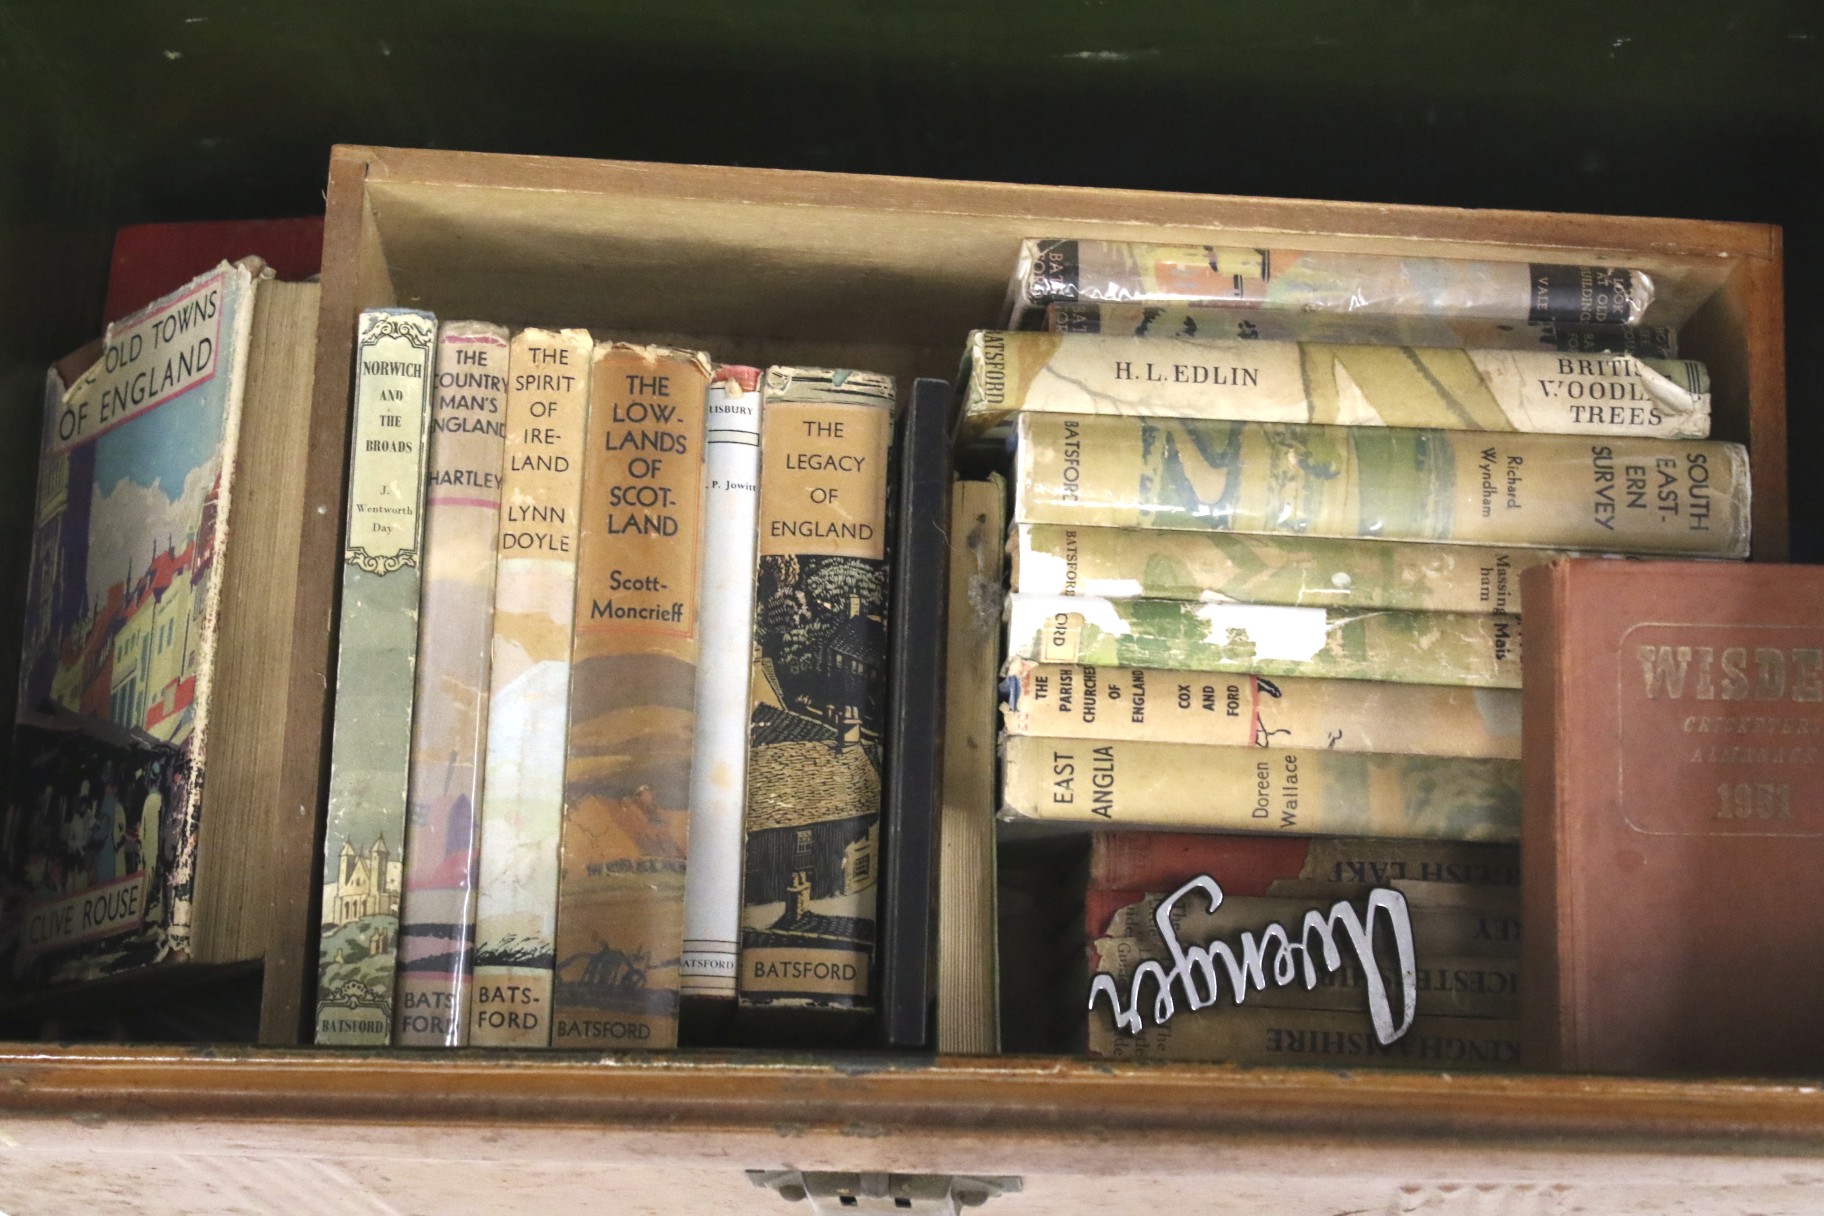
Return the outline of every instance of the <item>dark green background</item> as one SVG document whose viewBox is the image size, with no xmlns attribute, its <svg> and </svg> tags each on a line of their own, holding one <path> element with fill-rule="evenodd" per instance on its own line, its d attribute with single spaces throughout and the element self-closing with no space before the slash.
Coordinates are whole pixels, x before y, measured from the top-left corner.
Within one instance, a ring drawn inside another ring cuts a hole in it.
<svg viewBox="0 0 1824 1216">
<path fill-rule="evenodd" d="M 0 0 L 0 407 L 8 419 L 36 415 L 42 364 L 96 332 L 112 229 L 136 221 L 298 214 L 320 209 L 327 147 L 337 141 L 1373 201 L 1622 213 L 1776 222 L 1787 228 L 1795 553 L 1816 558 L 1822 537 L 1810 519 L 1824 318 L 1824 240 L 1815 193 L 1824 132 L 1824 6 L 1797 0 L 1730 3 L 1520 3 L 1515 0 L 1231 0 L 855 3 L 827 0 L 788 4 L 528 0 L 59 3 Z M 0 465 L 1 558 L 16 570 L 31 454 L 8 451 Z"/>
</svg>

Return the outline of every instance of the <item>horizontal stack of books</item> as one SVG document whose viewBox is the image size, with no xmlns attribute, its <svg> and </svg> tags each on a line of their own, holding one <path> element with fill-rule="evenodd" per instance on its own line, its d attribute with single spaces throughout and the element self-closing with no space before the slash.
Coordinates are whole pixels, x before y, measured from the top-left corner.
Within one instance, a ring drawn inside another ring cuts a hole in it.
<svg viewBox="0 0 1824 1216">
<path fill-rule="evenodd" d="M 1746 557 L 1750 471 L 1743 447 L 1710 440 L 1708 371 L 1675 355 L 1675 333 L 1648 324 L 1654 285 L 1638 270 L 1058 240 L 1027 241 L 1011 293 L 1010 329 L 971 335 L 959 425 L 963 440 L 1006 437 L 1014 446 L 1001 819 L 1097 828 L 1088 901 L 1091 966 L 1114 980 L 1091 1014 L 1090 1048 L 1102 1054 L 1244 1061 L 1512 1067 L 1517 1061 L 1521 570 L 1569 553 Z M 1379 953 L 1263 996 L 1259 973 L 1212 1003 L 1180 969 L 1142 975 L 1147 959 L 1171 968 L 1178 949 L 1284 924 L 1390 883 L 1404 897 L 1420 981 L 1416 1020 L 1392 1046 L 1368 1033 L 1363 976 L 1402 980 L 1382 921 Z M 1239 833 L 1292 840 L 1127 838 L 1140 830 Z M 1145 1028 L 1114 1024 L 1130 989 Z M 1221 890 L 1179 888 L 1202 873 Z"/>
<path fill-rule="evenodd" d="M 362 314 L 357 341 L 354 426 L 324 875 L 316 1038 L 319 1043 L 613 1048 L 675 1045 L 682 998 L 854 1011 L 867 1008 L 873 987 L 887 634 L 886 493 L 896 385 L 886 375 L 813 368 L 716 366 L 705 352 L 597 341 L 585 330 L 520 330 L 387 308 Z"/>
</svg>

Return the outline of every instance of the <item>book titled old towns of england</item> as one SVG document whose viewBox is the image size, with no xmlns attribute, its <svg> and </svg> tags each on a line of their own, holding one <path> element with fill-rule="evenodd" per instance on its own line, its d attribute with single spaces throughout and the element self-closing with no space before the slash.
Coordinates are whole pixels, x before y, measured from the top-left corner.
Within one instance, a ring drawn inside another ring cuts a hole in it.
<svg viewBox="0 0 1824 1216">
<path fill-rule="evenodd" d="M 551 1041 L 551 998 L 576 569 L 576 549 L 592 340 L 586 331 L 526 329 L 513 336 L 509 358 L 491 665 L 491 691 L 481 817 L 470 1042 L 474 1046 L 546 1047 Z"/>
<path fill-rule="evenodd" d="M 1080 740 L 1010 735 L 1003 738 L 1002 818 L 1078 824 L 1085 827 L 1166 829 L 1404 837 L 1503 842 L 1517 839 L 1520 820 L 1520 764 L 1512 760 L 1429 757 L 1282 748 L 1238 748 L 1149 742 Z"/>
<path fill-rule="evenodd" d="M 774 367 L 764 379 L 761 480 L 739 992 L 742 1003 L 862 1009 L 870 1000 L 876 909 L 887 639 L 886 494 L 895 387 L 892 377 L 857 371 Z"/>
<path fill-rule="evenodd" d="M 1677 357 L 1676 331 L 1667 326 L 1504 321 L 1452 316 L 1386 316 L 1370 314 L 1276 310 L 1232 306 L 1218 307 L 1085 301 L 1072 304 L 1050 304 L 1044 311 L 1042 328 L 1050 332 L 1119 334 L 1138 337 L 1186 337 L 1368 345 L 1628 354 L 1661 360 Z"/>
<path fill-rule="evenodd" d="M 1341 609 L 1155 600 L 1129 600 L 1013 594 L 1007 599 L 1008 656 L 1040 662 L 1253 673 L 1270 676 L 1305 676 L 1512 689 L 1520 687 L 1521 621 L 1504 615 Z"/>
<path fill-rule="evenodd" d="M 1749 465 L 1745 447 L 1725 442 L 1624 437 L 1585 437 L 1023 413 L 1016 415 L 1016 522 L 1430 541 L 1685 556 L 1746 557 L 1748 549 Z"/>
<path fill-rule="evenodd" d="M 0 837 L 0 988 L 12 990 L 95 978 L 194 955 L 193 913 L 206 737 L 222 581 L 219 557 L 226 534 L 256 279 L 249 267 L 223 265 L 110 327 L 89 365 L 48 374 L 12 761 Z"/>
<path fill-rule="evenodd" d="M 597 345 L 593 353 L 581 501 L 553 998 L 553 1047 L 666 1048 L 677 1043 L 687 832 L 699 642 L 699 606 L 706 391 L 712 367 L 701 352 L 618 343 Z"/>
<path fill-rule="evenodd" d="M 494 324 L 459 321 L 440 326 L 433 401 L 424 525 L 422 590 L 399 944 L 394 1045 L 456 1047 L 465 1045 L 473 961 L 478 810 L 482 786 L 489 700 L 489 644 L 492 635 L 508 361 L 507 330 Z"/>
<path fill-rule="evenodd" d="M 702 642 L 690 800 L 690 862 L 686 876 L 685 935 L 681 985 L 682 995 L 731 1000 L 736 996 L 739 941 L 741 866 L 748 750 L 748 682 L 751 669 L 761 410 L 760 370 L 742 365 L 717 368 L 707 395 L 705 536 L 703 557 Z"/>
<path fill-rule="evenodd" d="M 975 331 L 969 337 L 962 432 L 974 436 L 1003 423 L 1013 411 L 1214 419 L 1256 422 L 1699 438 L 1710 433 L 1709 375 L 1702 363 L 1607 355 L 1187 338 L 1170 341 L 1118 335 Z"/>
<path fill-rule="evenodd" d="M 1010 288 L 1011 328 L 1035 328 L 1045 305 L 1080 301 L 1166 303 L 1399 316 L 1443 316 L 1514 321 L 1639 325 L 1655 294 L 1650 276 L 1627 268 L 1395 256 L 1379 254 L 1061 239 L 1025 240 Z"/>
<path fill-rule="evenodd" d="M 1013 591 L 1025 593 L 1328 607 L 1519 614 L 1519 575 L 1523 570 L 1567 554 L 1554 550 L 1334 539 L 1314 537 L 1021 524 L 1009 539 Z"/>
<path fill-rule="evenodd" d="M 1035 662 L 1016 658 L 1008 661 L 1002 724 L 1010 734 L 1096 739 L 1118 739 L 1240 747 L 1271 747 L 1515 759 L 1520 757 L 1520 693 L 1516 690 L 1298 677 L 1272 678 L 1254 674 L 1220 675 L 1204 672 L 1137 667 L 1105 667 Z"/>
<path fill-rule="evenodd" d="M 421 581 L 420 542 L 437 322 L 428 312 L 377 308 L 361 314 L 357 331 L 353 422 L 324 864 L 316 1026 L 318 1044 L 387 1046 L 393 1025 L 395 975 Z"/>
</svg>

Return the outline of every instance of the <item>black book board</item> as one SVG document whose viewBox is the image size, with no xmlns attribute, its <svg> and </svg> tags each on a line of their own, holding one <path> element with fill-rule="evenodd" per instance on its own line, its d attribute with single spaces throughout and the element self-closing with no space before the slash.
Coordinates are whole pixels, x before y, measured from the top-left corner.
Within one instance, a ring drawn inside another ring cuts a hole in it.
<svg viewBox="0 0 1824 1216">
<path fill-rule="evenodd" d="M 878 973 L 880 979 L 877 1030 L 882 1047 L 921 1049 L 932 1047 L 932 941 L 934 917 L 935 831 L 938 813 L 948 551 L 947 525 L 950 472 L 951 385 L 944 380 L 918 379 L 897 423 L 892 616 L 889 625 L 889 705 Z"/>
</svg>

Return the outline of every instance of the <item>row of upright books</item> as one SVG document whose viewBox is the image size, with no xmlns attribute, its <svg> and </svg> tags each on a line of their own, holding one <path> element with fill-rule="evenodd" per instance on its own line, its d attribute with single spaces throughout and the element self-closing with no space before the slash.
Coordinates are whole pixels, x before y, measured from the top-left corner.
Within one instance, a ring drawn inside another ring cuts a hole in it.
<svg viewBox="0 0 1824 1216">
<path fill-rule="evenodd" d="M 959 440 L 1013 446 L 999 804 L 1003 824 L 1094 828 L 1085 906 L 1090 970 L 1109 980 L 1092 998 L 1087 1042 L 1096 1054 L 1228 1061 L 1511 1068 L 1520 1062 L 1521 572 L 1574 554 L 1746 558 L 1750 468 L 1740 445 L 1711 441 L 1708 370 L 1676 355 L 1676 332 L 1653 324 L 1651 277 L 1636 270 L 1042 239 L 1026 243 L 1010 294 L 1009 328 L 971 335 L 960 390 Z M 1389 943 L 1301 985 L 1231 970 L 1240 988 L 1217 1002 L 1183 962 L 1183 950 L 1365 899 L 1376 885 L 1399 891 L 1410 914 L 1419 990 L 1398 1044 L 1371 1033 L 1365 1010 L 1402 978 Z M 1221 890 L 1183 886 L 1202 874 Z"/>
<path fill-rule="evenodd" d="M 385 308 L 360 317 L 323 893 L 316 1038 L 319 1043 L 657 1048 L 677 1043 L 681 999 L 859 1011 L 871 1001 L 880 831 L 887 608 L 887 467 L 896 393 L 890 376 L 815 368 L 715 366 L 707 353 L 595 340 L 585 330 L 520 330 Z"/>
</svg>

